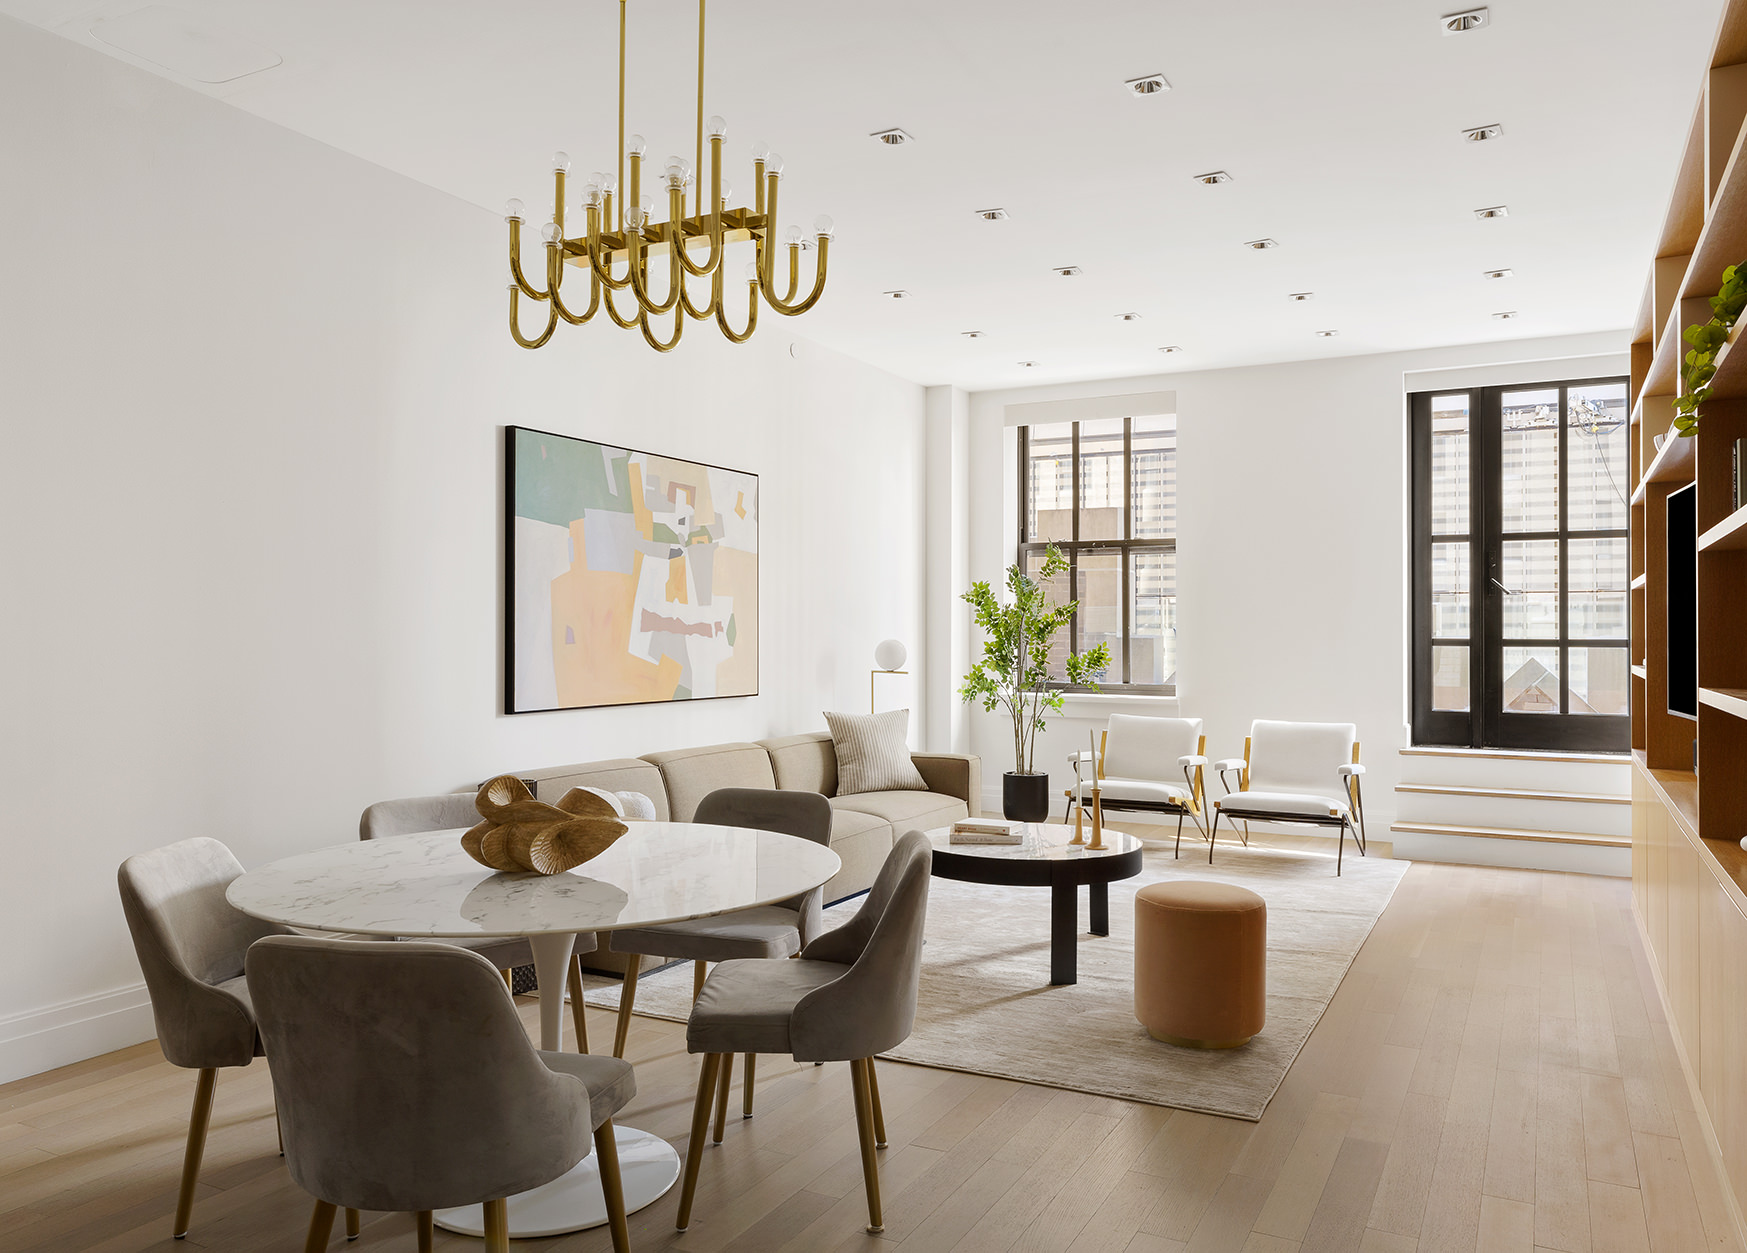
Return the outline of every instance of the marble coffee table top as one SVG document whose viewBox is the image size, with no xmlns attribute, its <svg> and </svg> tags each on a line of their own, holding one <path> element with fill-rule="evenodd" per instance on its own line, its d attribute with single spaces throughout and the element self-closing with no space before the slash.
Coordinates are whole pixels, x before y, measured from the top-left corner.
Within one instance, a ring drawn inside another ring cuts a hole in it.
<svg viewBox="0 0 1747 1253">
<path fill-rule="evenodd" d="M 1128 854 L 1142 847 L 1140 839 L 1126 833 L 1106 828 L 1102 835 L 1103 849 L 1093 851 L 1085 845 L 1072 845 L 1074 828 L 1068 824 L 1028 823 L 1023 825 L 1023 843 L 1017 844 L 950 843 L 950 826 L 925 832 L 935 851 L 949 855 L 1030 861 L 1093 859 Z M 1084 827 L 1084 839 L 1091 841 L 1091 826 L 1089 820 Z"/>
<path fill-rule="evenodd" d="M 369 935 L 461 938 L 605 931 L 699 918 L 781 901 L 821 885 L 841 868 L 839 856 L 821 844 L 775 832 L 676 822 L 632 822 L 628 833 L 595 859 L 559 875 L 495 872 L 471 859 L 460 846 L 461 830 L 351 842 L 289 857 L 248 872 L 230 884 L 226 899 L 245 913 L 287 926 Z"/>
</svg>

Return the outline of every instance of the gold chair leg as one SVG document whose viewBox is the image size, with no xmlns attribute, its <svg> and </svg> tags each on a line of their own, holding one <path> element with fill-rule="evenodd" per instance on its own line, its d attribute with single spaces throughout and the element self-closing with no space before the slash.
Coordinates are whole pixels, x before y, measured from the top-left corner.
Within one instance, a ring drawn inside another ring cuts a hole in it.
<svg viewBox="0 0 1747 1253">
<path fill-rule="evenodd" d="M 625 1051 L 640 970 L 641 955 L 629 955 L 622 990 L 614 1043 L 613 1056 L 622 1059 Z"/>
<path fill-rule="evenodd" d="M 753 1115 L 754 1094 L 755 1054 L 745 1053 L 743 1083 L 743 1119 L 750 1119 Z"/>
<path fill-rule="evenodd" d="M 705 1139 L 708 1131 L 711 1103 L 722 1058 L 722 1054 L 706 1054 L 702 1060 L 682 1185 L 682 1191 L 675 1228 L 681 1231 L 688 1229 Z"/>
<path fill-rule="evenodd" d="M 701 994 L 708 972 L 708 962 L 698 959 L 694 964 L 694 1003 Z"/>
<path fill-rule="evenodd" d="M 417 1244 L 418 1253 L 433 1253 L 434 1247 L 434 1224 L 432 1211 L 421 1211 L 416 1214 Z"/>
<path fill-rule="evenodd" d="M 866 1230 L 873 1235 L 884 1231 L 879 1188 L 878 1167 L 872 1123 L 873 1117 L 868 1078 L 870 1059 L 860 1059 L 850 1063 L 869 1220 Z"/>
<path fill-rule="evenodd" d="M 507 988 L 509 988 L 513 996 L 513 970 L 510 968 L 504 968 L 499 971 L 504 979 Z"/>
<path fill-rule="evenodd" d="M 622 1186 L 622 1179 L 613 1124 L 609 1117 L 594 1133 L 594 1141 L 599 1164 L 600 1179 L 615 1253 L 630 1253 L 630 1240 Z"/>
<path fill-rule="evenodd" d="M 589 1046 L 585 1013 L 580 957 L 573 955 L 569 973 L 569 990 L 576 1033 L 578 1053 L 585 1054 L 590 1051 Z"/>
<path fill-rule="evenodd" d="M 345 1223 L 346 1237 L 349 1242 L 358 1240 L 361 1230 L 361 1221 L 360 1212 L 356 1209 L 348 1207 L 345 1211 Z"/>
<path fill-rule="evenodd" d="M 484 1202 L 484 1236 L 486 1253 L 510 1253 L 510 1247 L 507 1217 L 507 1204 L 503 1198 Z"/>
<path fill-rule="evenodd" d="M 330 1237 L 337 1208 L 335 1204 L 318 1200 L 313 1209 L 306 1239 L 305 1253 L 324 1253 Z"/>
<path fill-rule="evenodd" d="M 190 1224 L 192 1207 L 210 1119 L 216 1081 L 216 1068 L 199 1069 L 190 1118 L 184 1163 L 173 1227 L 173 1237 L 180 1240 L 186 1236 Z"/>
<path fill-rule="evenodd" d="M 864 1062 L 867 1073 L 875 1142 L 877 1148 L 884 1149 L 888 1144 L 879 1090 L 875 1060 L 871 1057 Z"/>
<path fill-rule="evenodd" d="M 725 1131 L 725 1122 L 733 1072 L 735 1054 L 723 1054 L 723 1062 L 718 1083 L 713 1141 L 717 1144 L 721 1144 Z"/>
</svg>

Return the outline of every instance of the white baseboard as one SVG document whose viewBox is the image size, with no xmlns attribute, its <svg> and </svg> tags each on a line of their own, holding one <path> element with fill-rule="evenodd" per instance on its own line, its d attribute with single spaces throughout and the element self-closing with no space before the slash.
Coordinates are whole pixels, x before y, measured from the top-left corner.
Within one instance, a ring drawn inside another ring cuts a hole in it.
<svg viewBox="0 0 1747 1253">
<path fill-rule="evenodd" d="M 0 1018 L 0 1083 L 23 1078 L 151 1039 L 156 1035 L 148 992 L 143 982 Z"/>
<path fill-rule="evenodd" d="M 1631 848 L 1421 833 L 1395 832 L 1393 836 L 1394 857 L 1399 859 L 1557 871 L 1621 877 L 1631 876 Z"/>
</svg>

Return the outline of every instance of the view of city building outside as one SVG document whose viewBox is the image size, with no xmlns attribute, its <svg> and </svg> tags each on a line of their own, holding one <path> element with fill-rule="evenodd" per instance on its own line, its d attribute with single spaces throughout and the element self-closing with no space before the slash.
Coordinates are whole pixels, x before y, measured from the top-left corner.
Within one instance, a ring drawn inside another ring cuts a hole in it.
<svg viewBox="0 0 1747 1253">
<path fill-rule="evenodd" d="M 1503 535 L 1498 581 L 1503 592 L 1502 707 L 1515 713 L 1560 713 L 1563 685 L 1571 714 L 1625 715 L 1628 711 L 1629 667 L 1628 649 L 1627 474 L 1628 418 L 1624 383 L 1569 386 L 1564 414 L 1559 413 L 1558 387 L 1509 391 L 1502 396 L 1500 518 Z M 1470 704 L 1470 649 L 1480 646 L 1478 608 L 1472 604 L 1474 537 L 1470 508 L 1472 438 L 1467 392 L 1432 399 L 1432 495 L 1431 592 L 1433 709 L 1467 711 Z M 1564 523 L 1561 527 L 1560 422 L 1565 432 Z"/>
<path fill-rule="evenodd" d="M 1074 422 L 1028 426 L 1024 543 L 1056 543 L 1073 562 L 1071 593 L 1068 575 L 1048 580 L 1048 593 L 1057 604 L 1073 597 L 1081 602 L 1073 632 L 1058 634 L 1050 659 L 1050 677 L 1065 683 L 1065 657 L 1070 648 L 1081 652 L 1106 641 L 1116 662 L 1101 683 L 1157 687 L 1174 685 L 1176 668 L 1176 427 L 1174 414 L 1079 422 L 1079 508 L 1076 540 L 1074 504 Z M 1039 548 L 1024 554 L 1023 569 L 1034 578 L 1045 557 Z M 1128 615 L 1127 674 L 1123 675 L 1123 619 L 1125 595 Z"/>
</svg>

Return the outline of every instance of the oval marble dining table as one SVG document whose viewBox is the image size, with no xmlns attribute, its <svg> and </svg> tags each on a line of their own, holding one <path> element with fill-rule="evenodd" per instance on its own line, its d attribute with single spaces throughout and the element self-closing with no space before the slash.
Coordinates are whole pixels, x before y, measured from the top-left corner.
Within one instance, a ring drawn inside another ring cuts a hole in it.
<svg viewBox="0 0 1747 1253">
<path fill-rule="evenodd" d="M 636 822 L 608 850 L 574 870 L 552 876 L 491 871 L 462 851 L 459 830 L 339 844 L 275 861 L 238 877 L 226 891 L 231 905 L 255 917 L 301 929 L 386 937 L 452 938 L 524 936 L 534 952 L 540 1002 L 541 1048 L 560 1050 L 566 972 L 577 935 L 694 919 L 779 902 L 821 885 L 839 871 L 840 858 L 824 846 L 786 834 L 732 827 L 668 822 Z M 599 1225 L 607 1221 L 594 1153 L 565 1175 L 541 1188 L 508 1199 L 511 1236 L 546 1237 Z M 634 1128 L 615 1126 L 628 1212 L 658 1200 L 679 1177 L 679 1155 L 665 1140 Z M 481 1205 L 438 1212 L 438 1225 L 465 1234 L 484 1234 Z"/>
</svg>

